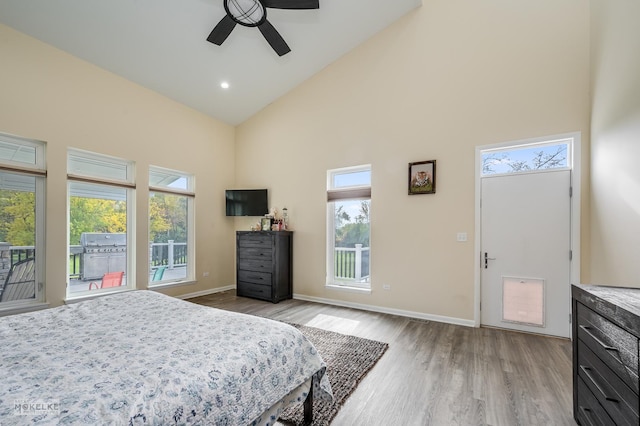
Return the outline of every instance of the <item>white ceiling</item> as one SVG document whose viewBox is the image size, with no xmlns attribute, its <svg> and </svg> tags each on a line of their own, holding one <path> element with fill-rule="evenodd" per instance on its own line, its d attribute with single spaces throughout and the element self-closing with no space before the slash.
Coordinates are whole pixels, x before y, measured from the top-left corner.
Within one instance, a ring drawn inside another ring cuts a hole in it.
<svg viewBox="0 0 640 426">
<path fill-rule="evenodd" d="M 320 0 L 320 10 L 289 10 L 267 9 L 268 19 L 283 37 L 293 51 L 281 57 L 273 51 L 257 28 L 237 26 L 221 47 L 206 41 L 207 36 L 225 13 L 222 0 L 0 0 L 0 22 L 87 61 L 211 116 L 233 125 L 239 124 L 405 14 L 422 4 L 422 0 Z M 230 88 L 225 90 L 220 87 L 221 81 L 229 81 Z"/>
</svg>

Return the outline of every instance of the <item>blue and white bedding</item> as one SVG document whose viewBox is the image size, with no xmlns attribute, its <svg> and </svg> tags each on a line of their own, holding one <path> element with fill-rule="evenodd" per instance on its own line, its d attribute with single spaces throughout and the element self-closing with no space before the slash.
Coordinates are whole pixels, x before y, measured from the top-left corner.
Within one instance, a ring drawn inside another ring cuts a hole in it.
<svg viewBox="0 0 640 426">
<path fill-rule="evenodd" d="M 325 374 L 326 365 L 311 343 L 294 327 L 267 319 L 200 306 L 150 291 L 131 291 L 37 312 L 0 318 L 0 424 L 53 424 L 150 425 L 183 424 L 230 425 L 273 424 L 283 407 L 292 402 L 301 403 L 306 397 L 309 386 L 314 386 L 314 398 L 331 399 L 331 387 Z"/>
</svg>

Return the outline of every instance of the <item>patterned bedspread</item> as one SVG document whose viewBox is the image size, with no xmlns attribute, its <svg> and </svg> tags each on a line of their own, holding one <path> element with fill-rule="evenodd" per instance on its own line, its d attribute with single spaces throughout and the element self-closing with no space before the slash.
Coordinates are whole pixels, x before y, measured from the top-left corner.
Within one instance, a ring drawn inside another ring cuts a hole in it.
<svg viewBox="0 0 640 426">
<path fill-rule="evenodd" d="M 149 291 L 131 291 L 42 311 L 0 318 L 0 424 L 95 424 L 108 425 L 145 424 L 160 425 L 171 424 L 250 425 L 263 413 L 313 376 L 314 398 L 331 398 L 331 389 L 325 373 L 326 366 L 312 344 L 294 327 L 270 320 L 201 306 Z"/>
</svg>

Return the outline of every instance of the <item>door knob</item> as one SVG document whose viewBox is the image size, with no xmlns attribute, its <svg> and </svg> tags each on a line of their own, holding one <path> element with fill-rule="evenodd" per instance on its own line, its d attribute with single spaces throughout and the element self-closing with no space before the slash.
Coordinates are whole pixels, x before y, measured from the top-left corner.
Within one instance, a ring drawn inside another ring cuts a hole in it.
<svg viewBox="0 0 640 426">
<path fill-rule="evenodd" d="M 491 260 L 496 260 L 496 258 L 490 258 L 489 259 L 487 251 L 486 253 L 485 251 L 484 256 L 484 268 L 487 269 L 488 267 L 488 261 Z"/>
</svg>

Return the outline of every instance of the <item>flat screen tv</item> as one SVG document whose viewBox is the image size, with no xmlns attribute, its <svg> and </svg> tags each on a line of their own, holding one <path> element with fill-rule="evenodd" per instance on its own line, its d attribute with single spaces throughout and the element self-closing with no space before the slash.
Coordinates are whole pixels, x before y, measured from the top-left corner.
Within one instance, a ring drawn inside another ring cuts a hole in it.
<svg viewBox="0 0 640 426">
<path fill-rule="evenodd" d="M 268 213 L 267 189 L 241 189 L 237 190 L 225 190 L 226 202 L 226 216 L 263 216 Z"/>
</svg>

